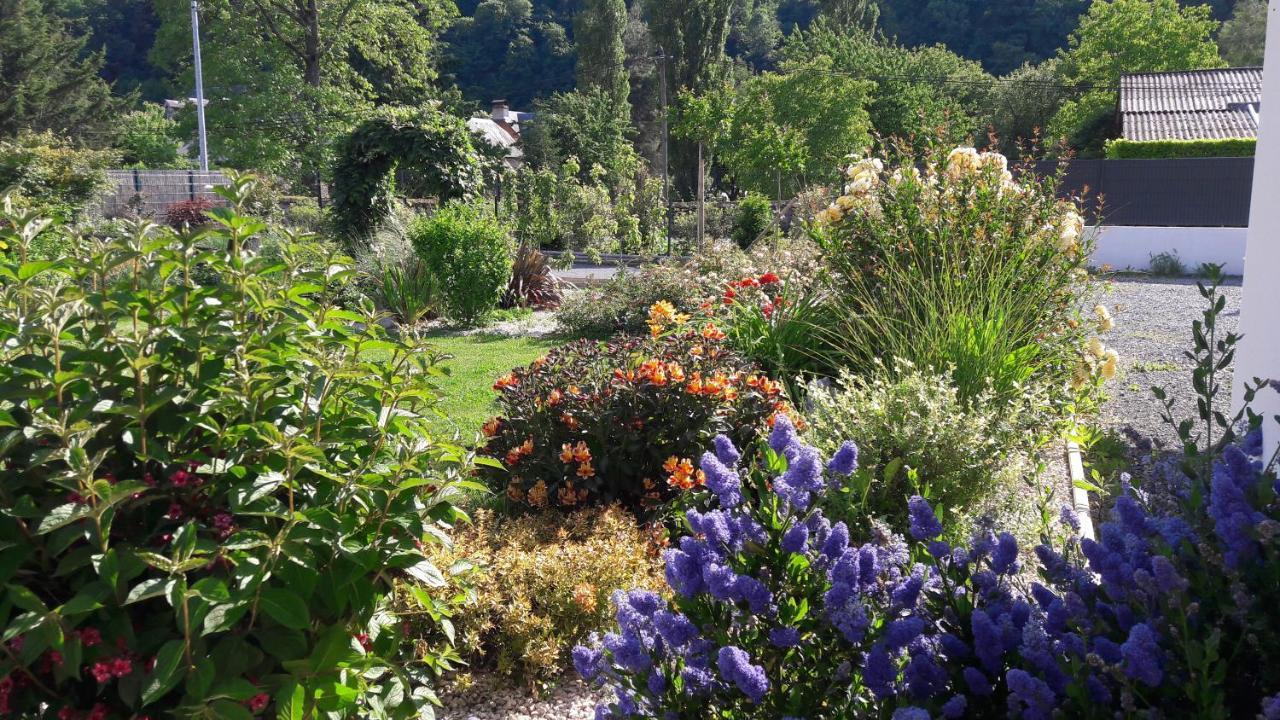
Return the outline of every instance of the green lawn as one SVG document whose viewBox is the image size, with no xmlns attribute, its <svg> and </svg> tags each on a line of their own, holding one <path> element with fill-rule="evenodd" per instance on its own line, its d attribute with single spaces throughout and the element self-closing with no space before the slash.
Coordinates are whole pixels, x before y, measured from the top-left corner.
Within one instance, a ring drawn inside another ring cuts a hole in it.
<svg viewBox="0 0 1280 720">
<path fill-rule="evenodd" d="M 444 396 L 440 408 L 450 419 L 439 421 L 450 430 L 456 427 L 462 434 L 462 440 L 468 440 L 493 413 L 493 401 L 496 395 L 491 386 L 497 377 L 516 367 L 526 365 L 565 340 L 553 338 L 506 337 L 495 335 L 462 335 L 439 333 L 428 337 L 429 341 L 438 351 L 452 355 L 441 365 L 449 370 L 449 374 L 435 379 Z"/>
</svg>

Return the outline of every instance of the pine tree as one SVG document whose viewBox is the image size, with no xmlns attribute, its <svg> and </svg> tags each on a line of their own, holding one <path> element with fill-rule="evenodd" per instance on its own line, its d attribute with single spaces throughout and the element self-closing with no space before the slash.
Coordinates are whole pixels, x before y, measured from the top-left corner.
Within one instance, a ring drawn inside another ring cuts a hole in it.
<svg viewBox="0 0 1280 720">
<path fill-rule="evenodd" d="M 0 137 L 12 137 L 24 130 L 41 131 L 50 130 L 75 137 L 86 135 L 92 141 L 119 111 L 121 102 L 112 96 L 111 87 L 98 76 L 103 60 L 102 53 L 83 54 L 88 38 L 71 36 L 65 23 L 55 15 L 43 0 L 0 0 Z"/>
</svg>

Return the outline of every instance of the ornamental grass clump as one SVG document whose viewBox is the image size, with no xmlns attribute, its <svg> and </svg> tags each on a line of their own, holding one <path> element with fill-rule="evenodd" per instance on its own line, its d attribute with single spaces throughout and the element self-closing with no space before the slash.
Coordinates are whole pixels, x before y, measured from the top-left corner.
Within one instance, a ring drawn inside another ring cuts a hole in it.
<svg viewBox="0 0 1280 720">
<path fill-rule="evenodd" d="M 848 168 L 844 193 L 821 214 L 814 232 L 831 266 L 833 295 L 841 320 L 827 337 L 844 365 L 856 373 L 868 370 L 879 360 L 902 357 L 920 368 L 951 372 L 963 399 L 972 399 L 990 388 L 997 401 L 1013 401 L 1029 386 L 1046 389 L 1044 400 L 1057 415 L 1079 406 L 1096 384 L 1079 375 L 1089 360 L 1084 348 L 1093 328 L 1080 319 L 1080 307 L 1090 285 L 1086 268 L 1094 240 L 1085 230 L 1077 201 L 1055 196 L 1059 176 L 1040 177 L 1027 170 L 1014 179 L 1002 154 L 959 148 L 944 156 L 933 149 L 924 151 L 921 172 L 909 150 L 893 150 L 884 158 L 860 158 Z"/>
<path fill-rule="evenodd" d="M 292 243 L 276 258 L 247 251 L 265 225 L 239 213 L 254 181 L 237 177 L 224 196 L 236 207 L 211 209 L 212 225 L 184 233 L 143 223 L 121 238 L 84 241 L 83 253 L 53 261 L 29 261 L 27 248 L 46 226 L 38 215 L 0 214 L 0 417 L 0 628 L 0 715 L 58 720 L 160 717 L 350 716 L 415 717 L 430 708 L 433 675 L 456 659 L 450 648 L 405 637 L 389 603 L 395 584 L 407 579 L 442 585 L 446 577 L 426 556 L 463 515 L 451 503 L 474 469 L 465 449 L 434 440 L 425 415 L 436 402 L 434 354 L 410 336 L 388 337 L 371 308 L 364 314 L 341 309 L 328 300 L 354 272 L 340 256 L 311 267 L 299 263 Z M 221 282 L 201 286 L 192 275 L 202 265 L 218 273 Z"/>
<path fill-rule="evenodd" d="M 516 508 L 574 508 L 587 504 L 619 502 L 633 510 L 652 510 L 704 482 L 696 466 L 696 452 L 719 433 L 745 444 L 777 416 L 791 412 L 782 387 L 726 346 L 726 334 L 714 322 L 693 320 L 663 301 L 651 306 L 649 336 L 602 342 L 583 340 L 560 347 L 527 367 L 512 371 L 497 380 L 499 415 L 486 423 L 484 453 L 502 465 L 481 470 L 490 486 Z"/>
<path fill-rule="evenodd" d="M 1216 461 L 1211 485 L 1176 515 L 1150 515 L 1133 493 L 1120 498 L 1096 541 L 1075 538 L 1079 520 L 1065 507 L 1057 528 L 1044 501 L 1045 528 L 1031 563 L 1013 535 L 982 525 L 966 543 L 954 538 L 926 499 L 916 495 L 907 502 L 908 532 L 902 537 L 877 527 L 861 542 L 817 509 L 832 486 L 857 469 L 859 449 L 847 442 L 829 458 L 801 443 L 789 422 L 779 418 L 764 448 L 743 454 L 725 437 L 700 459 L 707 479 L 701 505 L 685 513 L 682 532 L 663 558 L 671 600 L 644 589 L 619 593 L 614 597 L 616 628 L 573 650 L 574 665 L 584 679 L 613 689 L 613 696 L 597 708 L 596 718 L 802 718 L 814 720 L 861 717 L 956 718 L 1152 717 L 1247 717 L 1280 709 L 1278 619 L 1269 609 L 1279 599 L 1280 545 L 1276 477 L 1257 460 L 1258 434 L 1226 448 Z"/>
</svg>

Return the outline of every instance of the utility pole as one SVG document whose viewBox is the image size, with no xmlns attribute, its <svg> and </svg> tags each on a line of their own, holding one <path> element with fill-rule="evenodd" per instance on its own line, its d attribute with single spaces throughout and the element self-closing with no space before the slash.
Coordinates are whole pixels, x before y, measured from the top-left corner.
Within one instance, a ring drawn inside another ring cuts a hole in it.
<svg viewBox="0 0 1280 720">
<path fill-rule="evenodd" d="M 209 168 L 205 115 L 199 28 L 198 0 L 191 0 L 190 9 L 193 46 L 197 123 L 198 127 L 199 160 L 200 170 L 207 173 Z"/>
<path fill-rule="evenodd" d="M 660 63 L 660 101 L 662 108 L 663 162 L 663 183 L 666 208 L 667 256 L 672 255 L 673 208 L 670 189 L 669 140 L 668 117 L 669 113 L 667 83 L 667 57 L 663 48 L 659 47 L 659 53 L 657 57 Z"/>
</svg>

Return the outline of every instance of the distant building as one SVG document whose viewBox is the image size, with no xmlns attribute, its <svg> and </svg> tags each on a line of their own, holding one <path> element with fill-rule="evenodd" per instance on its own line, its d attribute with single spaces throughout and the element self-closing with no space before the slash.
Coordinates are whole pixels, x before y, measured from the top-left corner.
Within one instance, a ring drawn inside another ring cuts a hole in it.
<svg viewBox="0 0 1280 720">
<path fill-rule="evenodd" d="M 471 118 L 466 123 L 472 132 L 482 136 L 492 146 L 506 149 L 505 162 L 510 169 L 519 169 L 523 164 L 523 151 L 521 147 L 521 125 L 533 119 L 533 113 L 512 111 L 505 100 L 499 99 L 492 102 L 490 115 Z"/>
<path fill-rule="evenodd" d="M 1134 141 L 1221 139 L 1234 138 L 1256 138 L 1262 93 L 1262 67 L 1242 67 L 1234 68 L 1124 74 L 1120 81 L 1119 109 L 1122 138 Z"/>
</svg>

